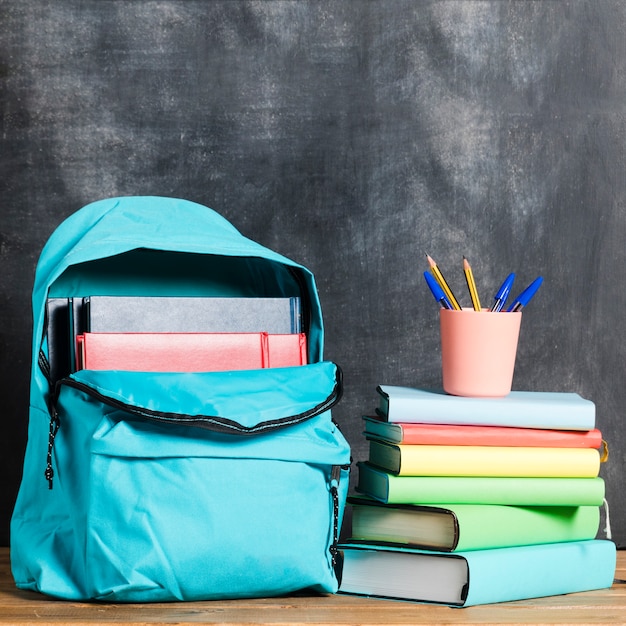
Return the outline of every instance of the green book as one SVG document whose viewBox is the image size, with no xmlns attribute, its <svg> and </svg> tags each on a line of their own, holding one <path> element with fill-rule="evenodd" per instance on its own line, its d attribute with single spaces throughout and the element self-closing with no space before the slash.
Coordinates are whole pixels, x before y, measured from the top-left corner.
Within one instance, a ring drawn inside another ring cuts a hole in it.
<svg viewBox="0 0 626 626">
<path fill-rule="evenodd" d="M 350 542 L 384 544 L 394 544 L 431 550 L 450 551 L 470 550 L 594 539 L 599 531 L 600 511 L 598 506 L 545 506 L 527 507 L 500 505 L 451 504 L 436 506 L 385 504 L 367 498 L 351 496 L 348 501 L 352 508 L 352 528 Z"/>
<path fill-rule="evenodd" d="M 424 476 L 396 476 L 372 466 L 365 462 L 358 462 L 359 473 L 356 491 L 386 503 L 405 504 L 498 504 L 528 506 L 540 505 L 557 506 L 600 506 L 603 502 L 605 491 L 605 485 L 602 477 L 584 478 L 506 477 Z"/>
</svg>

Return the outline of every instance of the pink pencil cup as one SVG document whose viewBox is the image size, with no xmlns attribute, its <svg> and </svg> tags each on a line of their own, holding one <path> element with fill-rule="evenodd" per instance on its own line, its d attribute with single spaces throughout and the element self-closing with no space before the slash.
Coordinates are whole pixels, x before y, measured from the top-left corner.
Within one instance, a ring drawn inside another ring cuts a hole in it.
<svg viewBox="0 0 626 626">
<path fill-rule="evenodd" d="M 522 315 L 521 311 L 517 312 L 491 312 L 487 310 L 477 311 L 470 309 L 455 310 L 440 309 L 440 322 L 442 358 L 443 389 L 451 395 L 474 397 L 501 397 L 507 395 L 511 390 Z"/>
</svg>

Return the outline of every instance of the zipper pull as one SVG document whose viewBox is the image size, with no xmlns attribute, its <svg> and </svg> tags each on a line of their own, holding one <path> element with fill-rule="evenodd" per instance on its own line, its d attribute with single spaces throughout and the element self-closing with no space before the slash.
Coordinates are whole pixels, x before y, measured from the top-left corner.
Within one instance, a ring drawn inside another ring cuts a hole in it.
<svg viewBox="0 0 626 626">
<path fill-rule="evenodd" d="M 342 467 L 338 465 L 333 465 L 331 469 L 330 484 L 329 488 L 332 500 L 333 512 L 333 540 L 330 548 L 331 560 L 333 568 L 336 568 L 338 556 L 339 520 L 339 497 L 338 490 Z"/>
<path fill-rule="evenodd" d="M 48 482 L 50 491 L 53 487 L 53 481 L 54 471 L 52 465 L 52 455 L 55 438 L 60 426 L 60 421 L 56 409 L 52 407 L 51 413 L 49 435 L 48 443 L 47 460 L 46 468 L 44 473 L 45 477 Z"/>
</svg>

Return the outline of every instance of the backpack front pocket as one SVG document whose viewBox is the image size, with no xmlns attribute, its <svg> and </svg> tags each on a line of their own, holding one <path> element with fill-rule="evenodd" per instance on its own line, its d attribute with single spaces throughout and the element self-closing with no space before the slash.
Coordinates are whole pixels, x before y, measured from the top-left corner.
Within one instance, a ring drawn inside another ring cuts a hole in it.
<svg viewBox="0 0 626 626">
<path fill-rule="evenodd" d="M 340 371 L 330 362 L 301 367 L 247 372 L 148 375 L 120 372 L 79 372 L 60 386 L 57 404 L 59 428 L 54 444 L 54 490 L 63 491 L 63 500 L 74 502 L 72 518 L 76 569 L 86 597 L 122 601 L 148 601 L 276 595 L 308 587 L 334 592 L 337 585 L 333 567 L 334 549 L 348 485 L 349 447 L 331 419 L 329 409 L 340 396 Z"/>
</svg>

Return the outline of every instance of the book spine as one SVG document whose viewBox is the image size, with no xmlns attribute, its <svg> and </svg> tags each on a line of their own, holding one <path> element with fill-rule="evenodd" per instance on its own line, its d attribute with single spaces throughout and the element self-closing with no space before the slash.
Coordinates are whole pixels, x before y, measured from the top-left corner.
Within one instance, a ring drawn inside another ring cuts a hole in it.
<svg viewBox="0 0 626 626">
<path fill-rule="evenodd" d="M 292 333 L 297 334 L 302 333 L 301 319 L 300 306 L 300 302 L 299 298 L 293 297 L 290 300 L 290 307 L 292 322 Z"/>
<path fill-rule="evenodd" d="M 70 347 L 70 357 L 72 372 L 78 369 L 80 360 L 79 351 L 79 347 L 77 341 L 77 337 L 83 334 L 86 322 L 83 307 L 83 299 L 74 297 L 69 299 L 70 315 L 70 339 L 72 343 Z"/>
</svg>

